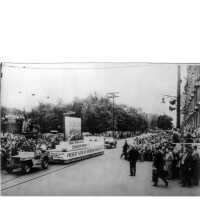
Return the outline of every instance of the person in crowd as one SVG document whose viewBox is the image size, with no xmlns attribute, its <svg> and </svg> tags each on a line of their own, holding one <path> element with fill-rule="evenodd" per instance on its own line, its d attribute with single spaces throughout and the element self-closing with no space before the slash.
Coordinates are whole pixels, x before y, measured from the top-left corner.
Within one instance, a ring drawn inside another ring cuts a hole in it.
<svg viewBox="0 0 200 200">
<path fill-rule="evenodd" d="M 130 176 L 136 176 L 136 163 L 138 159 L 139 155 L 138 150 L 133 146 L 132 145 L 128 153 L 129 160 L 130 166 Z"/>
<path fill-rule="evenodd" d="M 139 151 L 140 161 L 143 162 L 144 160 L 144 149 L 142 147 Z"/>
<path fill-rule="evenodd" d="M 165 162 L 163 157 L 164 157 L 163 153 L 161 149 L 162 148 L 157 148 L 157 150 L 155 154 L 153 162 L 153 166 L 155 169 L 154 180 L 153 178 L 154 185 L 152 186 L 157 186 L 159 178 L 163 180 L 165 184 L 166 188 L 168 186 L 168 182 L 166 178 L 166 174 L 164 172 L 164 168 Z"/>
<path fill-rule="evenodd" d="M 171 148 L 167 149 L 169 148 L 166 148 L 165 163 L 168 176 L 169 179 L 172 179 L 172 165 L 173 161 L 174 157 L 173 159 L 173 154 Z"/>
<path fill-rule="evenodd" d="M 179 152 L 179 163 L 180 167 L 179 174 L 180 180 L 180 184 L 183 184 L 184 180 L 185 167 L 184 166 L 185 159 L 187 155 L 187 153 L 184 147 L 183 146 L 182 144 L 181 149 Z"/>
<path fill-rule="evenodd" d="M 185 139 L 185 143 L 193 143 L 193 140 L 191 132 L 188 132 Z"/>
<path fill-rule="evenodd" d="M 193 163 L 192 154 L 192 148 L 189 146 L 187 146 L 186 149 L 186 156 L 184 162 L 183 169 L 184 167 L 183 180 L 182 186 L 184 187 L 189 186 L 189 187 L 192 186 L 192 161 Z"/>
<path fill-rule="evenodd" d="M 200 168 L 199 164 L 200 160 L 200 156 L 197 150 L 197 146 L 194 146 L 194 150 L 192 154 L 192 160 L 193 158 L 192 165 L 192 184 L 195 185 L 199 185 L 199 166 Z"/>
<path fill-rule="evenodd" d="M 174 147 L 173 151 L 173 155 L 172 168 L 172 179 L 177 179 L 179 176 L 179 156 L 178 152 Z"/>
<path fill-rule="evenodd" d="M 173 135 L 173 139 L 172 137 L 173 143 L 179 143 L 180 141 L 179 136 L 177 132 L 174 132 Z"/>
<path fill-rule="evenodd" d="M 127 153 L 129 146 L 127 142 L 127 140 L 125 140 L 125 142 L 123 146 L 122 154 L 121 155 L 121 159 L 124 155 L 125 160 L 127 160 L 128 159 L 127 154 Z"/>
<path fill-rule="evenodd" d="M 2 143 L 1 148 L 1 169 L 5 169 L 6 167 L 6 162 L 7 158 L 5 144 L 6 142 L 1 140 Z"/>
</svg>

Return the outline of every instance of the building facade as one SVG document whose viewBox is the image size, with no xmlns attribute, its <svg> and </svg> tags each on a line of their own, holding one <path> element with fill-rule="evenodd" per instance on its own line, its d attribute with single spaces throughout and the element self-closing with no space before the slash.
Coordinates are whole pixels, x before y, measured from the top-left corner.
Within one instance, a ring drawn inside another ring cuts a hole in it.
<svg viewBox="0 0 200 200">
<path fill-rule="evenodd" d="M 187 72 L 186 83 L 184 87 L 184 91 L 182 96 L 184 100 L 182 108 L 183 117 L 182 126 L 183 130 L 187 131 L 191 131 L 196 129 L 200 127 L 200 65 L 189 65 L 187 68 Z"/>
</svg>

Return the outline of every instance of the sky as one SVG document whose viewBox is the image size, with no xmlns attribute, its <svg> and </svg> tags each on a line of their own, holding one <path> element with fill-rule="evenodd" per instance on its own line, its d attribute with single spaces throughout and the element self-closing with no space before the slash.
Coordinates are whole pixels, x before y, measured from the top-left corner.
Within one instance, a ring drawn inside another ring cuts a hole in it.
<svg viewBox="0 0 200 200">
<path fill-rule="evenodd" d="M 21 67 L 25 65 L 18 64 L 7 64 L 3 67 L 2 90 L 2 105 L 9 107 L 29 110 L 41 102 L 48 103 L 55 103 L 61 100 L 65 103 L 71 103 L 75 97 L 84 98 L 95 92 L 101 96 L 105 96 L 108 92 L 119 91 L 119 96 L 116 100 L 116 104 L 126 104 L 138 108 L 142 108 L 143 111 L 148 113 L 167 114 L 171 116 L 175 119 L 175 112 L 169 112 L 168 103 L 165 104 L 161 103 L 163 95 L 169 95 L 176 96 L 177 76 L 177 65 L 173 64 L 159 64 L 137 63 L 70 63 L 61 65 L 59 64 L 49 65 L 26 65 L 26 69 Z M 181 73 L 184 85 L 184 77 L 186 77 L 185 66 L 181 64 Z M 18 67 L 20 68 L 14 68 L 11 66 Z M 35 93 L 35 97 L 31 95 Z"/>
</svg>

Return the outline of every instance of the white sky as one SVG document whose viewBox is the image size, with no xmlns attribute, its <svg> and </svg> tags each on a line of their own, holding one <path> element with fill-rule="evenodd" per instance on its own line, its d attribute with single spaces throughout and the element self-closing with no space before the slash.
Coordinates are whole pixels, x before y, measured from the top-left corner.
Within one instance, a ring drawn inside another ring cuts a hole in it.
<svg viewBox="0 0 200 200">
<path fill-rule="evenodd" d="M 3 68 L 2 91 L 2 105 L 6 106 L 29 110 L 34 106 L 38 105 L 38 101 L 56 103 L 60 98 L 66 103 L 71 102 L 76 97 L 82 98 L 86 97 L 90 94 L 96 92 L 100 95 L 106 95 L 107 92 L 118 91 L 120 96 L 115 102 L 126 104 L 137 108 L 141 108 L 148 113 L 168 114 L 174 117 L 176 112 L 168 112 L 168 104 L 161 104 L 162 95 L 167 94 L 176 96 L 177 76 L 177 65 L 167 64 L 161 64 L 115 63 L 71 63 L 63 65 L 52 65 L 47 67 L 64 67 L 69 68 L 74 67 L 77 69 L 69 70 L 48 70 L 13 68 Z M 182 76 L 185 76 L 185 66 L 182 65 Z M 101 67 L 99 68 L 105 67 L 105 69 L 93 69 Z M 31 67 L 35 67 L 35 65 L 27 65 Z M 32 92 L 37 96 L 31 96 Z M 45 98 L 49 95 L 50 99 Z M 45 67 L 40 65 L 36 67 Z M 111 67 L 119 67 L 114 69 Z M 113 69 L 108 69 L 110 67 Z"/>
</svg>

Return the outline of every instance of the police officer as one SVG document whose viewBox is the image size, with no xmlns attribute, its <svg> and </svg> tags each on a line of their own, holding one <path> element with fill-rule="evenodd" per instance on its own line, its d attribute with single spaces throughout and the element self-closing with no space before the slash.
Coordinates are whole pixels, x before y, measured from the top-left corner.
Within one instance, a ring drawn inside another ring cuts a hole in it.
<svg viewBox="0 0 200 200">
<path fill-rule="evenodd" d="M 132 145 L 128 153 L 130 166 L 130 176 L 135 176 L 136 174 L 136 163 L 138 159 L 139 155 L 139 153 L 135 147 L 133 146 Z"/>
</svg>

